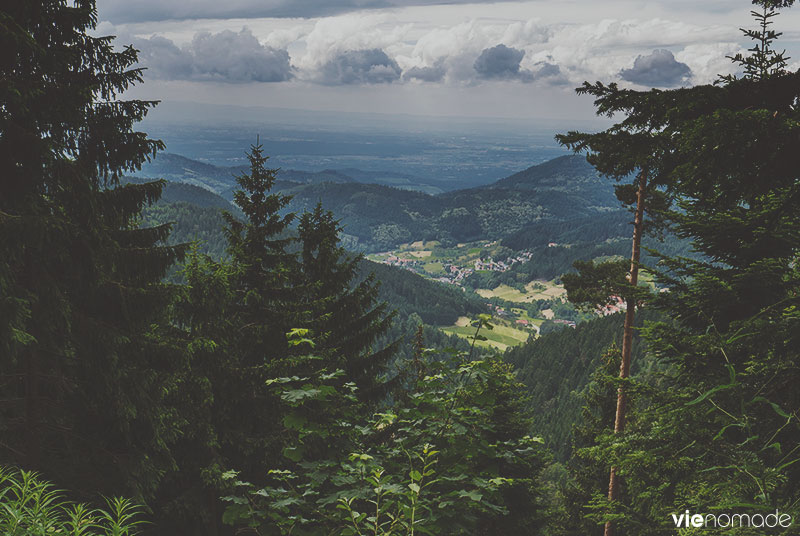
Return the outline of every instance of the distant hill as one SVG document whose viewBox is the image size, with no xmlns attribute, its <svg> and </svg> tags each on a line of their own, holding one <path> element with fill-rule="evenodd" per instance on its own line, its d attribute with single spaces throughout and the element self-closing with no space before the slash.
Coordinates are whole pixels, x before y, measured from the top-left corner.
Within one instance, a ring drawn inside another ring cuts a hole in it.
<svg viewBox="0 0 800 536">
<path fill-rule="evenodd" d="M 506 239 L 522 248 L 552 241 L 567 241 L 560 235 L 578 224 L 595 236 L 598 222 L 606 220 L 600 227 L 615 232 L 620 227 L 617 202 L 611 181 L 601 177 L 581 156 L 563 156 L 532 167 L 486 186 L 431 195 L 411 190 L 402 181 L 411 181 L 412 177 L 399 174 L 387 178 L 398 182 L 398 187 L 360 182 L 376 175 L 354 169 L 305 172 L 294 170 L 280 171 L 275 188 L 294 197 L 286 210 L 301 213 L 312 208 L 319 202 L 341 219 L 350 247 L 367 251 L 387 250 L 411 240 L 441 240 L 444 244 L 484 239 Z M 191 160 L 178 155 L 166 153 L 144 167 L 140 175 L 159 177 L 208 189 L 229 200 L 235 188 L 234 176 L 245 171 L 243 167 L 219 167 Z M 602 241 L 617 234 L 600 233 L 596 238 Z M 531 235 L 530 229 L 548 230 Z"/>
<path fill-rule="evenodd" d="M 378 296 L 380 301 L 386 301 L 402 318 L 416 313 L 426 324 L 444 326 L 454 324 L 459 317 L 487 312 L 486 300 L 471 292 L 466 292 L 459 287 L 430 280 L 404 269 L 365 260 L 361 267 L 361 278 L 372 272 L 381 283 Z"/>
<path fill-rule="evenodd" d="M 566 223 L 589 218 L 603 218 L 606 213 L 620 209 L 610 181 L 601 177 L 581 156 L 567 156 L 539 165 L 487 186 L 448 192 L 433 196 L 378 185 L 356 184 L 327 184 L 299 185 L 286 188 L 285 192 L 295 196 L 288 210 L 299 211 L 308 210 L 319 201 L 341 219 L 346 233 L 357 238 L 360 247 L 369 251 L 387 249 L 411 240 L 437 240 L 452 242 L 504 238 L 524 231 L 532 225 L 547 222 L 563 230 Z"/>
<path fill-rule="evenodd" d="M 177 182 L 173 182 L 168 180 L 158 201 L 159 204 L 169 204 L 179 202 L 184 202 L 205 208 L 214 208 L 232 211 L 238 211 L 238 208 L 226 199 L 206 188 L 187 183 Z M 152 179 L 125 176 L 121 182 L 143 183 Z"/>
<path fill-rule="evenodd" d="M 486 187 L 490 189 L 522 190 L 562 192 L 567 194 L 578 195 L 589 205 L 596 205 L 600 207 L 618 207 L 618 202 L 608 179 L 600 177 L 598 173 L 586 162 L 585 158 L 574 155 L 567 155 L 550 160 L 500 180 Z"/>
<path fill-rule="evenodd" d="M 172 153 L 159 153 L 152 161 L 144 164 L 137 176 L 142 177 L 164 178 L 171 181 L 192 184 L 207 188 L 228 198 L 235 185 L 235 177 L 248 170 L 247 165 L 227 166 L 217 166 L 194 160 Z M 340 170 L 330 169 L 314 171 L 278 168 L 277 179 L 282 182 L 290 182 L 302 184 L 317 184 L 326 182 L 339 183 L 355 182 L 381 184 L 407 190 L 420 191 L 431 194 L 441 193 L 442 190 L 434 186 L 424 184 L 416 177 L 410 174 L 382 171 L 368 171 L 355 168 L 348 168 Z"/>
</svg>

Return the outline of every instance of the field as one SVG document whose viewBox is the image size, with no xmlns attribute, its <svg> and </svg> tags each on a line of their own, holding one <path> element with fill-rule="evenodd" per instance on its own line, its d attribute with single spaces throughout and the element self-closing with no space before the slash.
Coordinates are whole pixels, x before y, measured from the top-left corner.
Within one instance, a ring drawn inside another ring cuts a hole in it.
<svg viewBox="0 0 800 536">
<path fill-rule="evenodd" d="M 488 289 L 480 289 L 476 290 L 477 294 L 485 298 L 492 298 L 494 297 L 517 303 L 528 303 L 542 299 L 549 300 L 566 296 L 566 292 L 563 287 L 554 283 L 553 281 L 532 281 L 526 285 L 524 293 L 517 289 L 506 285 L 501 285 L 492 290 Z"/>
<path fill-rule="evenodd" d="M 524 343 L 533 332 L 524 330 L 517 329 L 508 325 L 496 323 L 493 330 L 481 329 L 480 334 L 486 337 L 488 341 L 476 341 L 476 346 L 481 347 L 490 347 L 503 351 L 512 346 L 517 346 Z M 455 325 L 441 328 L 446 334 L 453 334 L 468 340 L 472 338 L 475 333 L 476 328 L 468 325 L 463 325 L 466 317 L 462 317 Z"/>
</svg>

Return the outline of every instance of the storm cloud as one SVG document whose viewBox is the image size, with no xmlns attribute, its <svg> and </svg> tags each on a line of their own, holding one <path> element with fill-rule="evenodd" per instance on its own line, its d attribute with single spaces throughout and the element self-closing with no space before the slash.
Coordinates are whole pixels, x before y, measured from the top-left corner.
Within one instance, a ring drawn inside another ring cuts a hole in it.
<svg viewBox="0 0 800 536">
<path fill-rule="evenodd" d="M 688 65 L 676 60 L 672 52 L 664 49 L 658 49 L 647 55 L 639 55 L 635 60 L 632 68 L 621 70 L 619 74 L 622 79 L 644 86 L 653 87 L 673 87 L 678 86 L 688 81 L 692 73 Z"/>
<path fill-rule="evenodd" d="M 250 31 L 246 28 L 239 32 L 227 30 L 218 33 L 200 32 L 195 35 L 190 43 L 181 48 L 168 39 L 160 36 L 137 40 L 133 43 L 140 50 L 139 63 L 148 69 L 147 76 L 158 79 L 181 80 L 219 81 L 236 83 L 249 82 L 280 82 L 293 78 L 288 51 L 262 45 Z"/>
<path fill-rule="evenodd" d="M 386 54 L 382 49 L 374 48 L 361 50 L 351 50 L 338 53 L 321 66 L 318 73 L 318 81 L 324 84 L 332 85 L 347 84 L 366 84 L 389 83 L 399 80 L 401 76 L 401 69 L 397 62 Z"/>
<path fill-rule="evenodd" d="M 520 64 L 525 54 L 524 51 L 509 47 L 503 44 L 500 44 L 495 47 L 484 49 L 476 60 L 473 66 L 479 77 L 485 79 L 515 79 L 525 75 L 525 73 L 520 71 Z"/>
<path fill-rule="evenodd" d="M 97 0 L 98 10 L 103 20 L 107 20 L 117 23 L 131 23 L 153 21 L 199 19 L 272 17 L 279 18 L 313 18 L 335 15 L 365 9 L 469 3 L 474 0 L 285 0 L 193 0 L 189 2 L 182 0 Z"/>
</svg>

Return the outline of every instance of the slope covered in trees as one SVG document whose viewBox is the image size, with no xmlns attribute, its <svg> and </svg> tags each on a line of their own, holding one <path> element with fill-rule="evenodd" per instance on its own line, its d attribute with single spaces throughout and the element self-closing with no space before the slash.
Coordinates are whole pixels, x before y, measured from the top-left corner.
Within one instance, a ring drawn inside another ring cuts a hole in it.
<svg viewBox="0 0 800 536">
<path fill-rule="evenodd" d="M 580 421 L 580 414 L 583 403 L 583 393 L 590 381 L 594 371 L 600 366 L 604 353 L 612 346 L 621 347 L 622 327 L 622 314 L 612 315 L 581 323 L 573 329 L 563 328 L 508 351 L 505 359 L 516 367 L 519 380 L 528 388 L 533 415 L 534 427 L 545 439 L 557 459 L 565 462 L 572 453 L 573 441 L 573 426 Z M 654 366 L 637 334 L 634 347 L 635 375 L 640 369 Z M 641 328 L 645 322 L 657 320 L 661 317 L 654 311 L 647 311 L 637 319 L 637 328 Z"/>
<path fill-rule="evenodd" d="M 444 193 L 434 196 L 377 184 L 366 184 L 345 180 L 341 176 L 328 173 L 305 175 L 301 172 L 276 173 L 276 189 L 293 197 L 286 210 L 300 213 L 311 210 L 320 201 L 340 218 L 346 234 L 356 238 L 355 247 L 369 251 L 386 250 L 405 242 L 416 240 L 442 240 L 449 242 L 502 238 L 523 232 L 530 225 L 550 224 L 560 232 L 548 237 L 547 241 L 566 241 L 560 236 L 564 226 L 554 225 L 589 217 L 605 222 L 607 211 L 617 207 L 612 188 L 580 157 L 566 156 L 535 166 L 488 186 Z M 230 198 L 233 168 L 219 168 L 172 155 L 160 165 L 149 165 L 147 175 L 206 187 L 225 197 Z M 616 219 L 599 225 L 611 229 Z"/>
<path fill-rule="evenodd" d="M 475 315 L 473 344 L 462 342 L 452 351 L 429 351 L 424 327 L 401 349 L 375 278 L 362 274 L 361 259 L 342 248 L 339 217 L 318 204 L 297 215 L 260 146 L 252 146 L 231 197 L 242 214 L 223 214 L 225 256 L 216 258 L 169 241 L 170 224 L 147 225 L 145 213 L 166 187 L 163 181 L 120 182 L 163 145 L 133 128 L 154 103 L 120 100 L 119 93 L 142 79 L 134 49 L 113 50 L 109 38 L 93 37 L 97 18 L 92 1 L 47 0 L 4 5 L 0 11 L 0 81 L 0 361 L 0 463 L 38 471 L 66 494 L 63 505 L 28 471 L 0 470 L 0 522 L 27 533 L 31 518 L 74 533 L 227 534 L 543 534 L 661 535 L 675 532 L 675 511 L 729 515 L 723 534 L 759 534 L 774 512 L 800 520 L 800 394 L 800 277 L 799 74 L 786 72 L 786 58 L 774 49 L 773 8 L 794 3 L 756 0 L 758 28 L 745 34 L 756 41 L 749 54 L 734 56 L 744 73 L 710 86 L 639 92 L 596 82 L 580 89 L 595 97 L 599 111 L 622 119 L 604 133 L 568 133 L 560 138 L 610 179 L 639 178 L 638 207 L 646 200 L 645 220 L 693 242 L 698 258 L 652 254 L 661 264 L 649 269 L 664 292 L 636 286 L 637 262 L 580 262 L 568 285 L 571 299 L 592 306 L 623 295 L 642 323 L 629 378 L 622 354 L 609 344 L 620 336 L 617 317 L 608 317 L 544 336 L 501 358 L 481 352 L 474 342 L 494 327 L 488 314 Z M 433 223 L 469 233 L 511 218 L 508 205 L 522 212 L 518 225 L 546 217 L 576 222 L 595 211 L 602 197 L 562 191 L 563 180 L 544 168 L 523 173 L 494 188 L 424 198 L 450 202 Z M 427 287 L 403 272 L 388 288 L 433 319 L 454 308 L 479 306 L 458 290 Z M 148 524 L 138 524 L 125 500 L 111 500 L 106 511 L 68 505 L 74 500 L 97 500 L 99 495 L 129 495 L 142 503 Z M 186 254 L 183 285 L 164 283 L 167 269 Z M 338 201 L 379 208 L 379 190 L 367 188 L 378 197 L 350 195 Z M 179 187 L 174 195 L 190 195 L 216 212 L 218 201 L 202 192 Z M 405 338 L 420 316 L 412 313 L 399 328 Z M 733 515 L 747 515 L 749 526 L 730 526 Z M 621 202 L 631 204 L 631 188 L 617 189 Z M 581 181 L 594 185 L 598 174 L 589 171 Z"/>
</svg>

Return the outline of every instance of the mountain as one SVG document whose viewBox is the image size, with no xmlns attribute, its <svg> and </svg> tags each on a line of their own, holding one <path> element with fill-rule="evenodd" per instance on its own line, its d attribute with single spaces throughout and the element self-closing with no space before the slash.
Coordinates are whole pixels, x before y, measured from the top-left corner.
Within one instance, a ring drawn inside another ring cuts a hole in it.
<svg viewBox="0 0 800 536">
<path fill-rule="evenodd" d="M 170 181 L 198 185 L 229 197 L 235 184 L 234 177 L 248 170 L 247 165 L 227 166 L 217 166 L 194 160 L 172 153 L 159 153 L 154 159 L 144 164 L 137 176 L 164 178 Z M 385 171 L 368 171 L 355 168 L 348 168 L 340 170 L 328 169 L 317 171 L 278 168 L 277 181 L 303 184 L 336 183 L 344 183 L 355 182 L 381 184 L 406 190 L 419 191 L 431 194 L 441 193 L 441 189 L 421 182 L 418 178 L 410 174 Z"/>
<path fill-rule="evenodd" d="M 360 248 L 370 251 L 390 249 L 401 243 L 416 240 L 439 240 L 445 242 L 462 242 L 481 239 L 498 239 L 513 235 L 537 223 L 550 222 L 563 229 L 565 223 L 580 219 L 604 217 L 606 213 L 620 209 L 612 184 L 597 173 L 581 156 L 565 156 L 533 167 L 487 186 L 448 192 L 433 196 L 378 185 L 356 184 L 331 184 L 297 185 L 284 191 L 294 196 L 289 210 L 298 211 L 308 210 L 319 201 L 340 218 L 347 234 L 356 238 Z"/>
<path fill-rule="evenodd" d="M 341 220 L 349 247 L 369 252 L 393 249 L 400 244 L 417 240 L 439 240 L 445 245 L 484 239 L 505 239 L 517 249 L 557 242 L 576 242 L 575 232 L 568 239 L 562 235 L 579 224 L 597 243 L 616 236 L 622 226 L 612 182 L 602 177 L 581 156 L 563 156 L 532 167 L 488 185 L 431 195 L 409 189 L 407 183 L 399 187 L 359 182 L 376 176 L 356 169 L 307 172 L 294 170 L 280 171 L 274 188 L 293 197 L 286 210 L 300 213 L 312 209 L 319 201 Z M 229 200 L 235 187 L 234 176 L 244 171 L 242 167 L 218 167 L 166 153 L 144 167 L 141 174 L 204 187 Z M 412 181 L 411 177 L 397 174 L 389 179 Z"/>
<path fill-rule="evenodd" d="M 237 212 L 239 209 L 229 201 L 221 196 L 206 188 L 187 183 L 179 182 L 173 182 L 168 180 L 163 188 L 161 196 L 157 203 L 162 205 L 183 202 L 204 208 L 213 208 Z M 147 179 L 136 177 L 125 176 L 122 181 L 124 183 L 142 183 L 153 179 Z"/>
<path fill-rule="evenodd" d="M 534 190 L 538 192 L 550 191 L 571 194 L 579 194 L 588 205 L 596 205 L 600 207 L 618 207 L 618 201 L 609 187 L 609 180 L 599 176 L 583 157 L 572 155 L 567 155 L 550 160 L 522 171 L 500 180 L 486 187 L 490 189 L 517 190 Z"/>
</svg>

